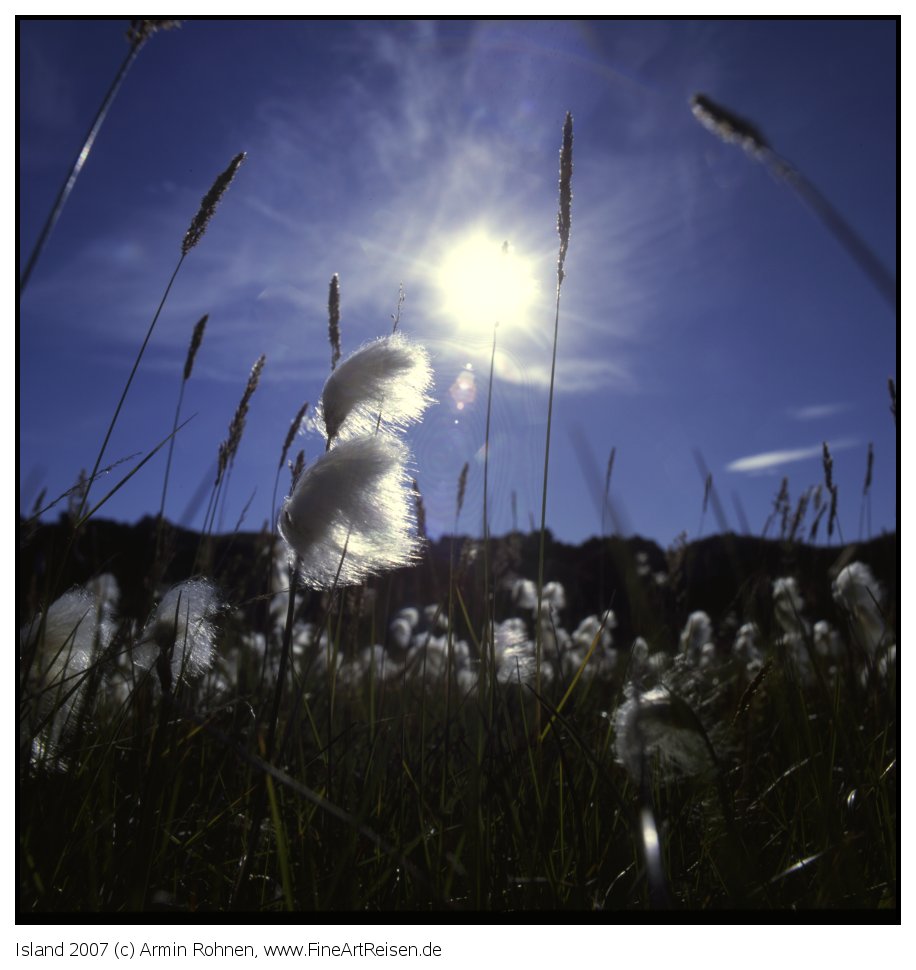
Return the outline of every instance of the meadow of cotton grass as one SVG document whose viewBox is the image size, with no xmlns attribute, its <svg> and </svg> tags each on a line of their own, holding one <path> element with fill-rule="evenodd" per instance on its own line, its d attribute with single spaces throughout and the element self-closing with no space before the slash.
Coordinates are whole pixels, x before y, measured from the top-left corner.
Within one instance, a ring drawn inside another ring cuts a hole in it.
<svg viewBox="0 0 916 970">
<path fill-rule="evenodd" d="M 850 546 L 813 547 L 798 539 L 829 513 L 831 535 L 839 501 L 825 444 L 826 501 L 790 505 L 787 489 L 775 498 L 776 539 L 718 536 L 664 550 L 642 540 L 601 537 L 573 551 L 555 542 L 546 529 L 478 539 L 457 535 L 468 470 L 456 481 L 455 536 L 422 542 L 422 470 L 402 439 L 403 427 L 422 418 L 433 376 L 421 336 L 383 335 L 341 359 L 340 280 L 332 278 L 329 300 L 331 371 L 312 419 L 304 406 L 277 425 L 277 481 L 286 489 L 271 530 L 226 535 L 213 528 L 225 479 L 244 437 L 246 409 L 266 362 L 256 361 L 223 444 L 205 533 L 190 535 L 160 519 L 118 528 L 88 513 L 85 490 L 55 526 L 22 519 L 19 618 L 18 910 L 22 918 L 65 912 L 321 912 L 711 909 L 786 910 L 836 908 L 894 913 L 899 904 L 896 536 Z M 563 332 L 560 305 L 571 235 L 572 117 L 566 116 L 560 151 L 558 277 L 552 372 Z M 182 260 L 195 245 L 242 159 L 239 155 L 214 184 L 182 245 Z M 325 436 L 317 458 L 288 460 L 300 429 Z M 542 520 L 545 514 L 552 390 L 545 447 Z M 755 131 L 731 119 L 735 137 L 754 140 Z M 194 352 L 206 353 L 200 324 L 191 339 Z"/>
</svg>

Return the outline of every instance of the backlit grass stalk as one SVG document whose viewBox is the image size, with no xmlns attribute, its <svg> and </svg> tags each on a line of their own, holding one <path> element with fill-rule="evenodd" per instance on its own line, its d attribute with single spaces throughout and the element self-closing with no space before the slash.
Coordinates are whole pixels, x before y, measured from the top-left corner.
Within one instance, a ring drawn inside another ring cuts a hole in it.
<svg viewBox="0 0 916 970">
<path fill-rule="evenodd" d="M 204 198 L 183 239 L 181 247 L 181 255 L 164 292 L 135 360 L 110 423 L 89 478 L 89 484 L 80 507 L 78 517 L 81 518 L 88 499 L 88 494 L 102 460 L 130 387 L 175 280 L 187 256 L 203 235 L 223 194 L 231 183 L 238 169 L 245 157 L 245 153 L 240 153 L 233 159 L 228 167 L 216 179 Z"/>
<path fill-rule="evenodd" d="M 446 791 L 451 741 L 451 681 L 453 672 L 454 654 L 453 644 L 454 634 L 454 613 L 455 571 L 454 550 L 455 538 L 458 533 L 458 524 L 465 498 L 469 468 L 469 464 L 466 460 L 459 474 L 457 485 L 454 523 L 449 542 L 448 618 L 447 665 L 445 688 L 445 726 L 444 757 L 440 797 L 440 808 L 446 804 Z"/>
<path fill-rule="evenodd" d="M 42 489 L 34 502 L 31 514 L 26 521 L 27 526 L 36 523 L 39 518 L 62 501 L 67 498 L 71 519 L 77 510 L 88 481 L 83 470 L 76 484 L 72 486 L 53 500 L 42 505 L 46 497 L 46 489 Z M 97 472 L 96 478 L 102 478 L 115 468 L 137 457 L 141 452 L 136 452 L 116 460 Z"/>
<path fill-rule="evenodd" d="M 606 469 L 603 498 L 601 510 L 601 538 L 600 571 L 600 588 L 603 592 L 605 588 L 606 528 L 606 520 L 610 499 L 610 488 L 614 463 L 616 455 L 616 446 L 612 446 L 610 451 Z M 597 605 L 601 608 L 601 604 Z"/>
<path fill-rule="evenodd" d="M 712 477 L 711 473 L 707 473 L 704 484 L 704 489 L 701 512 L 700 521 L 698 529 L 698 538 L 702 536 L 704 520 L 708 508 L 710 493 L 712 485 Z"/>
<path fill-rule="evenodd" d="M 790 507 L 789 502 L 788 477 L 783 477 L 780 488 L 774 500 L 773 506 L 772 510 L 765 523 L 761 534 L 761 538 L 765 538 L 770 525 L 776 517 L 781 516 L 782 520 L 782 525 L 781 538 L 785 535 L 788 512 Z"/>
<path fill-rule="evenodd" d="M 167 491 L 174 448 L 174 435 L 178 427 L 185 389 L 187 383 L 191 376 L 196 355 L 201 345 L 209 315 L 205 314 L 195 326 L 187 354 L 173 424 L 173 435 L 170 441 L 169 445 L 157 526 L 157 548 L 156 559 L 159 556 Z"/>
<path fill-rule="evenodd" d="M 290 584 L 288 595 L 287 616 L 283 636 L 278 674 L 267 722 L 268 734 L 261 751 L 262 758 L 268 765 L 272 761 L 276 740 L 283 691 L 290 652 L 300 560 L 296 557 L 290 561 Z M 272 793 L 268 786 L 269 775 L 264 776 L 264 785 L 259 787 L 252 811 L 246 851 L 241 861 L 229 904 L 232 909 L 244 903 L 243 891 L 248 879 L 269 797 Z M 278 846 L 282 867 L 284 863 L 283 852 Z M 271 808 L 275 807 L 271 799 Z M 280 836 L 278 828 L 278 841 Z"/>
<path fill-rule="evenodd" d="M 709 469 L 702 454 L 699 449 L 694 449 L 693 454 L 698 471 L 704 484 L 703 516 L 704 518 L 707 507 L 711 503 L 719 532 L 724 535 L 730 533 L 730 528 L 724 513 L 724 509 L 719 499 L 712 474 Z"/>
<path fill-rule="evenodd" d="M 168 30 L 179 25 L 181 21 L 167 20 L 133 20 L 127 34 L 131 47 L 101 103 L 78 152 L 72 163 L 30 256 L 19 283 L 19 292 L 21 296 L 83 168 L 88 158 L 100 129 L 128 71 L 147 39 L 160 29 Z"/>
<path fill-rule="evenodd" d="M 692 112 L 701 124 L 724 141 L 740 144 L 751 157 L 761 162 L 776 177 L 793 189 L 797 195 L 818 217 L 828 230 L 858 264 L 890 306 L 896 308 L 896 282 L 875 254 L 818 189 L 793 166 L 773 149 L 754 125 L 713 101 L 704 94 L 695 94 L 691 100 Z"/>
<path fill-rule="evenodd" d="M 609 503 L 609 498 L 612 475 L 616 454 L 616 446 L 613 446 L 610 451 L 606 470 L 601 519 L 601 531 L 602 539 L 606 534 L 606 515 Z"/>
<path fill-rule="evenodd" d="M 539 696 L 541 692 L 541 662 L 542 640 L 541 626 L 542 594 L 544 583 L 544 568 L 547 497 L 552 412 L 555 378 L 561 289 L 565 274 L 565 263 L 569 242 L 571 222 L 571 182 L 573 167 L 572 153 L 573 145 L 573 121 L 571 113 L 567 112 L 563 130 L 563 141 L 560 154 L 558 228 L 560 243 L 558 257 L 555 322 L 551 366 L 544 463 L 538 567 L 538 597 L 536 623 L 536 662 L 535 689 Z M 538 727 L 540 715 L 538 707 Z"/>
<path fill-rule="evenodd" d="M 859 534 L 860 541 L 862 540 L 863 526 L 863 520 L 866 526 L 868 539 L 871 537 L 871 489 L 874 459 L 874 454 L 873 443 L 869 442 L 868 446 L 866 472 L 863 486 L 862 501 L 860 509 Z"/>
<path fill-rule="evenodd" d="M 485 622 L 481 642 L 488 647 L 486 660 L 488 679 L 490 690 L 490 721 L 493 714 L 493 692 L 495 688 L 496 670 L 494 616 L 491 587 L 489 545 L 488 480 L 493 379 L 498 321 L 493 329 L 486 416 L 484 451 L 483 527 L 484 559 L 484 596 Z"/>
<path fill-rule="evenodd" d="M 827 511 L 828 507 L 823 498 L 823 487 L 818 484 L 813 493 L 813 507 L 815 514 L 810 528 L 808 534 L 808 543 L 814 543 L 815 542 L 821 520 Z"/>
<path fill-rule="evenodd" d="M 340 331 L 339 327 L 340 317 L 340 291 L 338 274 L 333 274 L 329 286 L 328 310 L 329 314 L 329 341 L 331 348 L 331 370 L 334 370 L 341 356 Z"/>
<path fill-rule="evenodd" d="M 58 559 L 55 576 L 49 587 L 50 590 L 56 590 L 60 588 L 70 554 L 79 530 L 94 514 L 156 455 L 175 434 L 188 424 L 190 417 L 153 448 L 96 503 L 88 512 L 84 511 L 80 517 L 74 517 L 72 528 L 64 548 Z M 89 484 L 87 479 L 87 487 L 83 492 L 82 508 L 85 506 L 85 499 Z M 82 488 L 79 483 L 75 488 Z"/>
<path fill-rule="evenodd" d="M 275 522 L 277 517 L 276 500 L 280 474 L 286 462 L 289 450 L 301 426 L 310 403 L 306 401 L 296 414 L 291 424 L 284 443 L 276 472 L 271 504 L 271 523 Z M 296 485 L 294 480 L 291 489 Z"/>
<path fill-rule="evenodd" d="M 492 395 L 497 333 L 499 321 L 494 322 L 489 374 L 484 449 L 483 529 L 484 557 L 484 599 L 486 632 L 481 641 L 490 645 L 487 661 L 489 666 L 488 673 L 490 680 L 491 700 L 490 713 L 492 721 L 492 692 L 496 674 L 495 641 L 493 608 L 490 584 L 490 557 L 488 491 L 491 416 L 492 412 Z M 508 240 L 502 246 L 503 259 L 507 256 L 509 249 Z"/>
<path fill-rule="evenodd" d="M 600 641 L 609 617 L 610 611 L 605 611 L 598 629 L 593 638 L 586 654 L 576 671 L 567 689 L 556 707 L 556 711 L 541 733 L 540 740 L 543 742 L 551 728 L 558 714 L 562 711 L 593 655 Z"/>
<path fill-rule="evenodd" d="M 226 483 L 237 453 L 245 427 L 251 399 L 259 384 L 262 371 L 267 357 L 262 354 L 253 365 L 243 394 L 230 423 L 226 440 L 219 445 L 218 454 L 217 472 L 205 521 L 205 535 L 212 530 L 221 493 L 225 491 Z"/>
<path fill-rule="evenodd" d="M 178 426 L 175 430 L 162 440 L 152 449 L 111 489 L 106 493 L 104 497 L 92 506 L 88 512 L 84 511 L 81 517 L 75 521 L 73 528 L 74 533 L 93 516 L 101 507 L 154 457 L 165 445 L 169 441 L 193 419 L 194 414 Z M 66 560 L 67 556 L 63 555 L 62 560 Z"/>
<path fill-rule="evenodd" d="M 844 542 L 842 531 L 837 515 L 838 493 L 838 487 L 833 478 L 833 460 L 827 442 L 823 441 L 822 460 L 825 478 L 825 485 L 830 497 L 827 531 L 828 539 L 832 539 L 835 524 L 842 544 Z"/>
<path fill-rule="evenodd" d="M 287 461 L 287 456 L 294 440 L 301 427 L 310 402 L 304 402 L 294 417 L 283 444 L 276 472 L 271 502 L 271 523 L 276 523 L 277 519 L 276 499 L 280 474 Z M 275 529 L 271 532 L 270 547 L 270 553 L 267 564 L 267 590 L 270 594 L 277 537 L 277 533 Z M 289 464 L 292 479 L 290 489 L 291 494 L 304 467 L 304 451 L 300 450 L 295 462 Z M 265 640 L 269 640 L 271 622 L 270 609 L 265 610 Z M 267 654 L 265 650 L 261 674 L 262 678 L 267 662 Z"/>
</svg>

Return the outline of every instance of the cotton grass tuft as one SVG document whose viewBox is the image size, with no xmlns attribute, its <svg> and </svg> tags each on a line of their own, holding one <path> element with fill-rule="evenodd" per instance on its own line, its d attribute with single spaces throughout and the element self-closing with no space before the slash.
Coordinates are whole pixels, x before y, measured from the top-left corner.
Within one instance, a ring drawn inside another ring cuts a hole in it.
<svg viewBox="0 0 916 970">
<path fill-rule="evenodd" d="M 641 693 L 636 690 L 618 709 L 615 716 L 615 753 L 618 762 L 624 766 L 635 781 L 639 781 L 649 763 L 656 762 L 666 778 L 709 776 L 715 769 L 715 763 L 700 723 L 687 704 L 669 693 L 665 688 L 659 687 Z"/>
<path fill-rule="evenodd" d="M 841 570 L 833 584 L 832 591 L 835 602 L 847 616 L 854 641 L 873 658 L 880 649 L 893 641 L 893 636 L 882 614 L 885 596 L 882 586 L 875 578 L 870 568 L 862 562 L 854 561 Z"/>
<path fill-rule="evenodd" d="M 294 554 L 300 558 L 300 577 L 306 586 L 318 589 L 360 584 L 371 575 L 410 564 L 416 558 L 415 513 L 406 468 L 408 448 L 392 436 L 370 434 L 340 442 L 304 471 L 291 495 L 284 503 L 278 522 L 279 532 Z"/>
<path fill-rule="evenodd" d="M 404 335 L 395 333 L 365 344 L 339 364 L 326 382 L 316 414 L 316 424 L 329 441 L 349 439 L 374 432 L 378 426 L 399 431 L 419 419 L 431 401 L 428 395 L 432 382 L 432 371 L 429 356 L 424 347 L 411 343 Z"/>
<path fill-rule="evenodd" d="M 114 627 L 107 608 L 84 588 L 74 588 L 52 603 L 45 617 L 41 612 L 19 630 L 20 657 L 28 672 L 28 692 L 35 700 L 30 713 L 29 731 L 35 731 L 40 723 L 49 720 L 46 728 L 44 750 L 53 751 L 63 736 L 72 726 L 82 701 L 87 675 L 97 652 L 109 647 Z"/>
<path fill-rule="evenodd" d="M 217 589 L 209 580 L 200 578 L 185 581 L 171 588 L 161 600 L 146 625 L 134 653 L 134 663 L 141 669 L 147 670 L 154 666 L 161 657 L 169 657 L 169 683 L 174 684 L 180 679 L 191 680 L 206 672 L 212 665 L 215 653 L 216 629 L 213 620 L 223 606 Z M 160 682 L 165 672 L 164 668 L 159 670 Z"/>
</svg>

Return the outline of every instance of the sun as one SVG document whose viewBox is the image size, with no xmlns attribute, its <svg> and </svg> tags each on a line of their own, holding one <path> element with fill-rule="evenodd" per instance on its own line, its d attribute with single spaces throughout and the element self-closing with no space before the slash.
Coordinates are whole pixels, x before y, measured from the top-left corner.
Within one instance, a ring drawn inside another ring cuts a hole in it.
<svg viewBox="0 0 916 970">
<path fill-rule="evenodd" d="M 468 234 L 446 251 L 436 273 L 436 280 L 442 299 L 442 310 L 455 320 L 462 334 L 489 333 L 495 323 L 506 326 L 523 327 L 529 324 L 529 313 L 538 295 L 538 285 L 533 273 L 533 261 L 520 255 L 510 243 L 492 236 L 484 230 L 478 229 Z"/>
</svg>

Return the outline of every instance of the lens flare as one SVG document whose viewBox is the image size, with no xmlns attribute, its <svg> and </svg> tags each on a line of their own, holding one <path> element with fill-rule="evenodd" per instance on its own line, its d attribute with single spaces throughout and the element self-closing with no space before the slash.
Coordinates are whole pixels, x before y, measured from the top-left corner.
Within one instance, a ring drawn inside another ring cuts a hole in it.
<svg viewBox="0 0 916 970">
<path fill-rule="evenodd" d="M 472 364 L 468 363 L 457 375 L 449 390 L 449 396 L 456 410 L 461 411 L 473 404 L 477 396 L 477 389 L 476 378 Z"/>
</svg>

